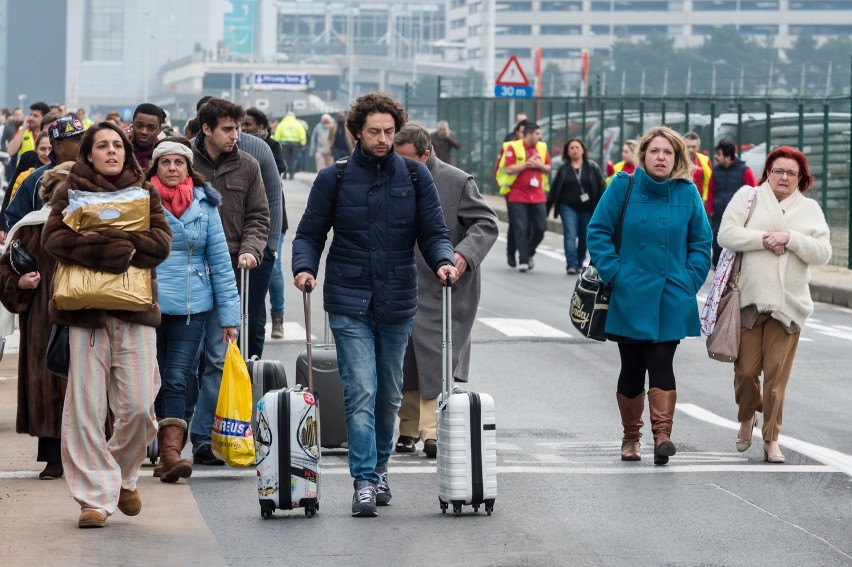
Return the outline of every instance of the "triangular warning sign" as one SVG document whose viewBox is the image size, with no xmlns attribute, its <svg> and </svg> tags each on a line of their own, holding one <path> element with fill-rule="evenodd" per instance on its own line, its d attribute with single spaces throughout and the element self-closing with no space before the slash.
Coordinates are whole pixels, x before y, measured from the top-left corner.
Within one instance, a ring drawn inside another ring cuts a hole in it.
<svg viewBox="0 0 852 567">
<path fill-rule="evenodd" d="M 529 86 L 530 83 L 521 66 L 518 59 L 515 55 L 511 55 L 509 59 L 498 76 L 495 84 L 503 86 Z"/>
</svg>

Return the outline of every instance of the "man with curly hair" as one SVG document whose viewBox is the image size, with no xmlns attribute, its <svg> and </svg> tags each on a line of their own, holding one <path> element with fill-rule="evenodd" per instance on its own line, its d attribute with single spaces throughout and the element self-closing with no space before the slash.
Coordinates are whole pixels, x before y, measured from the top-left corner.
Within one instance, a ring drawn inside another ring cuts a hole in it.
<svg viewBox="0 0 852 567">
<path fill-rule="evenodd" d="M 326 168 L 317 175 L 293 243 L 292 266 L 295 286 L 304 291 L 315 286 L 319 262 L 329 230 L 335 229 L 326 262 L 326 279 L 323 290 L 324 305 L 337 346 L 338 363 L 345 386 L 344 399 L 349 448 L 349 465 L 354 484 L 352 516 L 376 517 L 378 505 L 389 505 L 392 496 L 387 479 L 387 463 L 392 450 L 395 421 L 402 397 L 403 361 L 417 306 L 418 283 L 414 247 L 416 242 L 430 270 L 442 281 L 457 279 L 453 249 L 435 185 L 427 166 L 399 156 L 393 149 L 393 138 L 407 120 L 407 114 L 399 103 L 383 93 L 371 93 L 354 100 L 345 125 L 357 143 L 351 155 L 333 168 Z"/>
</svg>

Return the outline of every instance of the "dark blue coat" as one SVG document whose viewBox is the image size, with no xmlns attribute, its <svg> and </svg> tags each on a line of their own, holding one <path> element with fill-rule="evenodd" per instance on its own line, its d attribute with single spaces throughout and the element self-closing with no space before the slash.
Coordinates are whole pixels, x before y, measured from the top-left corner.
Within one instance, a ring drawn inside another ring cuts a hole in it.
<svg viewBox="0 0 852 567">
<path fill-rule="evenodd" d="M 604 282 L 612 282 L 613 288 L 606 323 L 606 333 L 643 341 L 666 342 L 700 334 L 698 306 L 696 294 L 704 282 L 710 267 L 712 234 L 699 193 L 691 180 L 671 179 L 659 182 L 649 177 L 643 169 L 639 168 L 634 172 L 634 184 L 623 222 L 621 248 L 617 254 L 613 240 L 620 212 L 628 189 L 629 176 L 622 171 L 611 181 L 589 223 L 587 241 L 591 260 Z"/>
<path fill-rule="evenodd" d="M 392 151 L 381 159 L 363 153 L 358 144 L 351 156 L 338 189 L 334 164 L 320 171 L 316 178 L 293 243 L 292 274 L 308 272 L 315 276 L 329 229 L 335 229 L 326 264 L 326 277 L 323 290 L 325 311 L 348 316 L 364 315 L 372 305 L 376 321 L 397 322 L 414 316 L 416 311 L 418 282 L 414 251 L 415 241 L 432 271 L 444 265 L 454 265 L 453 249 L 435 185 L 426 165 L 417 164 L 418 186 L 413 188 L 412 178 L 402 157 Z"/>
</svg>

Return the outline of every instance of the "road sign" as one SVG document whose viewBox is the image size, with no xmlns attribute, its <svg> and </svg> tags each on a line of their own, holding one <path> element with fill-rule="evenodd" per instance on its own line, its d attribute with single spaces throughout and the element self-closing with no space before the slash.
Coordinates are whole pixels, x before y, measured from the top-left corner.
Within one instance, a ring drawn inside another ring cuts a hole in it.
<svg viewBox="0 0 852 567">
<path fill-rule="evenodd" d="M 521 66 L 519 61 L 515 55 L 511 55 L 509 59 L 498 76 L 495 84 L 499 86 L 508 86 L 525 87 L 531 85 Z"/>
<path fill-rule="evenodd" d="M 288 88 L 292 89 L 307 88 L 309 83 L 309 75 L 305 74 L 258 73 L 254 73 L 252 81 L 252 85 L 257 88 Z"/>
<path fill-rule="evenodd" d="M 530 86 L 495 85 L 495 97 L 520 98 L 532 98 L 533 88 Z"/>
</svg>

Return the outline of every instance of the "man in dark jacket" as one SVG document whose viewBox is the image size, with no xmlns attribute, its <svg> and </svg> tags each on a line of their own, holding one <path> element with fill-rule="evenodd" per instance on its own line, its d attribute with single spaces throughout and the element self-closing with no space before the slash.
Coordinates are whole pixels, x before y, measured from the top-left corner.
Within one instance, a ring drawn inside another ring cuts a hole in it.
<svg viewBox="0 0 852 567">
<path fill-rule="evenodd" d="M 194 168 L 206 178 L 223 197 L 219 210 L 233 266 L 244 265 L 250 270 L 255 268 L 263 261 L 270 228 L 269 209 L 259 166 L 255 159 L 237 148 L 240 121 L 244 112 L 241 107 L 223 99 L 212 99 L 200 108 L 199 117 L 202 129 L 194 141 Z M 214 456 L 210 447 L 214 417 L 227 348 L 214 306 L 208 317 L 204 346 L 204 371 L 199 377 L 199 391 L 190 430 L 195 464 L 212 465 L 224 465 L 223 461 Z"/>
<path fill-rule="evenodd" d="M 736 147 L 730 140 L 720 140 L 714 149 L 715 164 L 712 174 L 708 191 L 708 198 L 712 200 L 712 208 L 713 212 L 711 226 L 713 234 L 713 252 L 712 265 L 715 266 L 718 262 L 721 251 L 717 238 L 723 214 L 733 195 L 744 185 L 755 186 L 756 182 L 753 172 L 736 153 Z"/>
<path fill-rule="evenodd" d="M 324 305 L 336 343 L 341 375 L 345 385 L 345 409 L 349 447 L 349 464 L 355 490 L 352 506 L 352 516 L 377 516 L 377 505 L 388 505 L 392 497 L 387 480 L 387 463 L 392 450 L 395 421 L 401 401 L 402 365 L 417 306 L 417 270 L 413 248 L 416 241 L 429 268 L 441 280 L 457 277 L 449 231 L 445 224 L 437 191 L 426 166 L 406 161 L 392 150 L 393 138 L 407 120 L 407 114 L 399 103 L 379 92 L 359 97 L 352 105 L 345 125 L 358 142 L 339 181 L 335 168 L 326 168 L 317 175 L 293 243 L 292 267 L 295 285 L 300 289 L 313 288 L 328 231 L 333 227 L 334 235 L 326 262 L 326 282 L 324 286 Z"/>
</svg>

